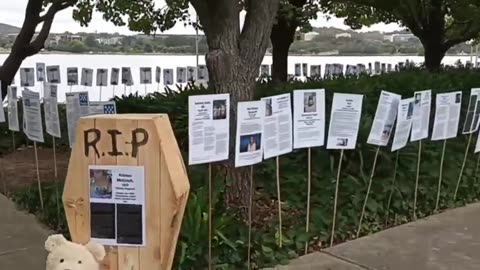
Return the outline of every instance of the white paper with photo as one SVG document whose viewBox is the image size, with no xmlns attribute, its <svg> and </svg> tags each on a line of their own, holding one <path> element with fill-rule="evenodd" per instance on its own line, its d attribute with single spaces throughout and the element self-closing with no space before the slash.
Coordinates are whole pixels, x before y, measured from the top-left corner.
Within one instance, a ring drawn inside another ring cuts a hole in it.
<svg viewBox="0 0 480 270">
<path fill-rule="evenodd" d="M 45 63 L 36 63 L 36 71 L 37 81 L 43 82 L 44 80 L 45 82 Z"/>
<path fill-rule="evenodd" d="M 149 67 L 141 67 L 140 70 L 140 84 L 152 84 L 152 69 Z"/>
<path fill-rule="evenodd" d="M 263 157 L 263 147 L 264 141 L 262 136 L 263 128 L 263 123 L 265 115 L 265 105 L 263 101 L 251 101 L 247 102 L 238 102 L 237 121 L 235 153 L 235 167 L 250 166 L 261 162 Z"/>
<path fill-rule="evenodd" d="M 1 101 L 3 102 L 0 102 L 0 123 L 2 123 L 6 122 L 5 113 L 4 103 L 3 100 L 0 100 Z M 7 108 L 8 110 L 8 107 Z"/>
<path fill-rule="evenodd" d="M 473 88 L 475 89 L 471 89 L 471 92 L 468 106 L 464 124 L 462 132 L 462 134 L 470 134 L 477 131 L 479 127 L 480 123 L 480 88 Z"/>
<path fill-rule="evenodd" d="M 414 98 L 409 98 L 405 99 L 402 99 L 399 103 L 398 107 L 397 122 L 396 126 L 395 133 L 392 145 L 392 152 L 400 149 L 406 146 L 408 142 L 411 132 L 413 118 L 414 104 Z"/>
<path fill-rule="evenodd" d="M 86 68 L 82 68 L 81 83 L 82 86 L 86 86 L 91 87 L 93 84 L 93 69 Z"/>
<path fill-rule="evenodd" d="M 121 81 L 122 79 L 122 84 L 129 86 L 133 85 L 133 78 L 131 73 L 131 69 L 128 67 L 122 67 L 121 72 L 122 72 Z"/>
<path fill-rule="evenodd" d="M 97 86 L 101 87 L 105 86 L 108 86 L 108 69 L 97 69 L 96 84 Z"/>
<path fill-rule="evenodd" d="M 201 83 L 208 82 L 209 78 L 208 77 L 208 70 L 206 65 L 200 65 L 198 68 L 197 80 Z"/>
<path fill-rule="evenodd" d="M 61 82 L 60 72 L 60 68 L 57 64 L 57 66 L 49 66 L 46 68 L 47 74 L 47 79 L 49 83 L 58 84 L 62 83 Z"/>
<path fill-rule="evenodd" d="M 35 86 L 35 72 L 33 68 L 21 68 L 20 71 L 20 85 L 23 87 L 30 87 Z"/>
<path fill-rule="evenodd" d="M 289 93 L 280 95 L 262 98 L 265 105 L 265 113 L 263 134 L 263 150 L 265 159 L 275 157 L 292 152 L 293 146 L 292 118 L 291 97 Z"/>
<path fill-rule="evenodd" d="M 101 204 L 114 205 L 112 213 L 116 225 L 112 228 L 115 232 L 111 238 L 96 238 L 95 226 L 99 224 L 93 224 L 96 220 L 92 217 L 92 240 L 97 243 L 112 246 L 137 246 L 141 247 L 146 245 L 146 221 L 145 168 L 142 166 L 107 166 L 91 165 L 89 168 L 89 200 L 91 205 L 97 205 Z M 141 225 L 138 232 L 134 232 L 141 237 L 134 243 L 126 241 L 122 241 L 121 231 L 119 227 L 122 225 L 132 225 L 127 223 L 121 223 L 119 216 L 120 209 L 125 206 L 135 207 L 138 211 L 139 221 Z"/>
<path fill-rule="evenodd" d="M 184 83 L 188 82 L 185 80 L 187 79 L 186 68 L 182 67 L 177 67 L 176 73 L 177 79 L 177 83 Z"/>
<path fill-rule="evenodd" d="M 324 146 L 325 136 L 325 89 L 312 89 L 310 90 L 297 90 L 293 92 L 294 102 L 294 118 L 293 122 L 294 138 L 294 149 Z"/>
<path fill-rule="evenodd" d="M 302 67 L 300 63 L 296 63 L 295 66 L 294 73 L 295 77 L 300 77 L 302 75 L 301 70 Z"/>
<path fill-rule="evenodd" d="M 260 75 L 261 77 L 265 77 L 270 76 L 270 66 L 268 65 L 261 65 L 260 68 Z"/>
<path fill-rule="evenodd" d="M 200 164 L 220 161 L 228 159 L 229 151 L 229 143 L 230 99 L 229 94 L 220 94 L 216 95 L 207 95 L 189 96 L 189 165 Z"/>
<path fill-rule="evenodd" d="M 332 105 L 327 145 L 327 149 L 355 149 L 357 141 L 362 109 L 363 95 L 334 93 Z"/>
<path fill-rule="evenodd" d="M 174 70 L 172 69 L 164 69 L 163 72 L 163 77 L 164 85 L 173 85 L 174 83 L 174 78 L 173 80 L 174 74 Z"/>
<path fill-rule="evenodd" d="M 187 81 L 189 82 L 193 82 L 197 80 L 196 78 L 197 76 L 196 71 L 196 67 L 188 66 L 187 69 Z"/>
<path fill-rule="evenodd" d="M 43 143 L 44 141 L 42 120 L 42 116 L 40 102 L 40 94 L 36 92 L 31 91 L 25 88 L 22 92 L 23 112 L 25 116 L 25 133 L 30 140 L 33 141 Z"/>
<path fill-rule="evenodd" d="M 113 101 L 100 102 L 96 101 L 90 101 L 89 103 L 89 107 L 90 115 L 95 115 L 112 114 L 116 114 L 116 103 Z"/>
<path fill-rule="evenodd" d="M 307 63 L 303 63 L 302 66 L 302 75 L 305 77 L 309 76 L 308 75 L 308 65 Z"/>
<path fill-rule="evenodd" d="M 45 94 L 44 99 L 44 106 L 45 124 L 46 130 L 48 134 L 54 137 L 60 138 L 61 136 L 58 107 L 58 90 L 57 85 L 44 82 L 44 87 Z"/>
<path fill-rule="evenodd" d="M 66 93 L 66 110 L 67 116 L 68 134 L 70 145 L 70 147 L 73 147 L 75 140 L 76 132 L 76 128 L 78 121 L 81 117 L 88 116 L 90 113 L 89 106 L 89 102 L 88 91 L 78 92 Z"/>
<path fill-rule="evenodd" d="M 156 66 L 158 67 L 156 67 L 155 80 L 158 85 L 161 81 L 161 67 Z"/>
<path fill-rule="evenodd" d="M 433 131 L 431 140 L 435 141 L 438 140 L 444 140 L 454 138 L 457 136 L 459 125 L 460 116 L 461 108 L 462 94 L 463 93 L 460 91 L 455 92 L 436 94 L 436 110 Z"/>
<path fill-rule="evenodd" d="M 20 130 L 19 126 L 18 109 L 17 87 L 13 86 L 9 86 L 7 89 L 8 107 L 8 120 L 9 130 L 19 132 Z"/>
<path fill-rule="evenodd" d="M 111 71 L 110 84 L 114 86 L 118 85 L 119 84 L 119 80 L 120 70 L 119 68 L 112 68 Z"/>
<path fill-rule="evenodd" d="M 397 94 L 385 91 L 382 91 L 380 96 L 371 130 L 368 138 L 367 143 L 379 146 L 386 146 L 390 139 L 393 129 L 397 115 L 399 101 L 400 103 L 401 96 Z"/>
<path fill-rule="evenodd" d="M 414 93 L 414 104 L 413 115 L 412 128 L 411 132 L 412 132 L 410 140 L 413 142 L 428 138 L 429 134 L 429 127 L 431 104 L 431 90 L 426 90 L 424 91 L 418 91 Z"/>
<path fill-rule="evenodd" d="M 69 67 L 71 68 L 67 68 L 67 84 L 71 86 L 74 85 L 78 85 L 78 68 L 76 67 Z"/>
</svg>

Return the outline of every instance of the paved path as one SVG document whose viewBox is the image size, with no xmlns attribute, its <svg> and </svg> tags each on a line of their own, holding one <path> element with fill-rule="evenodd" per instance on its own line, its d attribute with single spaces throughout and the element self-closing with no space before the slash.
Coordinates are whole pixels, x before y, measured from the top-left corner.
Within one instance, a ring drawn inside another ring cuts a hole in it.
<svg viewBox="0 0 480 270">
<path fill-rule="evenodd" d="M 291 262 L 289 266 L 278 267 L 275 269 L 322 270 L 442 270 L 480 270 L 480 203 L 449 211 L 412 223 L 404 225 L 327 249 L 323 252 L 311 254 Z"/>
<path fill-rule="evenodd" d="M 34 216 L 16 210 L 14 204 L 0 193 L 0 270 L 45 270 L 46 253 L 44 250 L 44 243 L 50 232 L 39 225 Z"/>
</svg>

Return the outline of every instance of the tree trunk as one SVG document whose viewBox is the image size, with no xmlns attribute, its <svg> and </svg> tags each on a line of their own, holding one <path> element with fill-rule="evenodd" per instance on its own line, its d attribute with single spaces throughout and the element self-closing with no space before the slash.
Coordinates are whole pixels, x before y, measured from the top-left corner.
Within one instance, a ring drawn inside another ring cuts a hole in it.
<svg viewBox="0 0 480 270">
<path fill-rule="evenodd" d="M 446 51 L 442 48 L 442 44 L 438 45 L 428 46 L 424 46 L 425 54 L 425 68 L 430 71 L 436 71 L 440 70 L 441 66 L 441 63 L 446 53 Z"/>
<path fill-rule="evenodd" d="M 290 47 L 294 40 L 297 27 L 297 23 L 293 22 L 290 23 L 284 19 L 280 19 L 273 27 L 270 39 L 272 44 L 272 80 L 275 82 L 286 82 L 288 78 L 288 59 L 289 51 Z"/>
</svg>

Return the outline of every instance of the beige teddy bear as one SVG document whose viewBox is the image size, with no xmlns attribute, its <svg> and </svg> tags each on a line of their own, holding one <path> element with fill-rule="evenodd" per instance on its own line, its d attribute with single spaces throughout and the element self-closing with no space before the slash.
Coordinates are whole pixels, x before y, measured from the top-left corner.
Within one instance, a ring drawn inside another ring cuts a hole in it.
<svg viewBox="0 0 480 270">
<path fill-rule="evenodd" d="M 104 246 L 90 242 L 86 246 L 78 244 L 66 240 L 63 235 L 53 235 L 49 237 L 45 243 L 45 248 L 48 252 L 46 267 L 46 270 L 100 270 L 100 262 L 105 258 L 105 251 Z"/>
</svg>

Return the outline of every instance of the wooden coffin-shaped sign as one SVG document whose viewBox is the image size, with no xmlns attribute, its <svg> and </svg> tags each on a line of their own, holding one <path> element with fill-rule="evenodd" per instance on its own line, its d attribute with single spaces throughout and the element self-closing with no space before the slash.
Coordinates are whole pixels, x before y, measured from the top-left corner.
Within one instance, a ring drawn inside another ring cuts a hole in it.
<svg viewBox="0 0 480 270">
<path fill-rule="evenodd" d="M 106 245 L 107 255 L 102 265 L 102 270 L 158 270 L 171 269 L 190 187 L 184 163 L 169 120 L 167 115 L 99 115 L 81 118 L 77 126 L 76 133 L 77 139 L 72 151 L 63 196 L 63 201 L 70 233 L 74 242 L 84 244 L 91 240 Z"/>
</svg>

